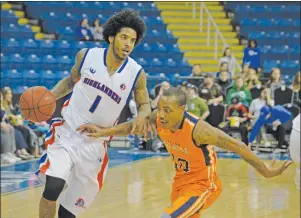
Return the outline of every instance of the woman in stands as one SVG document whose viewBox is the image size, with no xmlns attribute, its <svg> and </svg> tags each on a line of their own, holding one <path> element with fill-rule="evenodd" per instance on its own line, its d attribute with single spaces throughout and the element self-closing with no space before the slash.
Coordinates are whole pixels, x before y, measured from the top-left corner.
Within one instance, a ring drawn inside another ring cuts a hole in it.
<svg viewBox="0 0 301 218">
<path fill-rule="evenodd" d="M 285 85 L 285 83 L 281 78 L 281 72 L 279 68 L 273 68 L 270 74 L 269 80 L 266 85 L 270 88 L 271 92 L 272 99 L 274 99 L 274 93 L 275 89 L 276 89 L 282 86 L 283 85 Z"/>
<path fill-rule="evenodd" d="M 249 88 L 249 90 L 258 85 L 259 85 L 260 87 L 261 83 L 258 78 L 258 76 L 256 72 L 253 68 L 249 68 L 248 73 L 245 78 L 245 85 L 248 90 Z"/>
<path fill-rule="evenodd" d="M 260 49 L 256 46 L 258 46 L 257 41 L 254 39 L 250 39 L 248 43 L 248 47 L 244 49 L 244 54 L 242 66 L 248 65 L 249 67 L 255 69 L 258 74 L 261 70 L 260 65 Z"/>
<path fill-rule="evenodd" d="M 220 66 L 223 62 L 229 63 L 228 64 L 228 71 L 231 75 L 232 78 L 234 76 L 236 63 L 235 59 L 232 55 L 231 49 L 228 46 L 224 51 L 223 56 L 219 61 L 219 68 Z"/>
<path fill-rule="evenodd" d="M 293 82 L 289 87 L 290 88 L 293 90 L 294 96 L 294 103 L 295 103 L 300 106 L 300 98 L 301 98 L 300 94 L 300 90 L 301 76 L 300 71 L 298 71 L 295 76 Z"/>
<path fill-rule="evenodd" d="M 104 40 L 103 35 L 103 28 L 104 27 L 100 26 L 100 20 L 97 18 L 93 20 L 92 27 L 90 29 L 92 33 L 94 41 L 100 41 Z"/>
<path fill-rule="evenodd" d="M 79 40 L 84 41 L 91 41 L 93 40 L 93 36 L 90 30 L 90 28 L 88 24 L 88 20 L 87 18 L 83 18 L 80 22 L 80 26 L 76 29 L 78 30 L 76 31 L 79 38 Z"/>
</svg>

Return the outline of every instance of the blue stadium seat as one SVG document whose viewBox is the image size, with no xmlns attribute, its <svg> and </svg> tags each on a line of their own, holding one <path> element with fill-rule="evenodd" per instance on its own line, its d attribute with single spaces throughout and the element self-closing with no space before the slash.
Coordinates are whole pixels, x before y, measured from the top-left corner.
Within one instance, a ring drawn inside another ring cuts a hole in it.
<svg viewBox="0 0 301 218">
<path fill-rule="evenodd" d="M 22 46 L 28 48 L 38 48 L 39 46 L 39 45 L 38 41 L 36 41 L 32 39 L 26 39 L 28 40 L 23 40 L 23 42 Z"/>
<path fill-rule="evenodd" d="M 144 43 L 143 46 L 143 51 L 147 52 L 152 51 L 152 47 L 147 43 Z"/>
<path fill-rule="evenodd" d="M 137 61 L 137 63 L 145 67 L 149 65 L 149 63 L 143 58 L 139 58 L 135 61 Z"/>
<path fill-rule="evenodd" d="M 8 62 L 8 58 L 5 54 L 1 53 L 1 63 Z"/>
<path fill-rule="evenodd" d="M 11 69 L 13 70 L 8 70 L 6 73 L 6 74 L 8 78 L 9 82 L 8 81 L 9 87 L 23 86 L 22 85 L 24 84 L 23 77 L 23 73 L 15 69 Z"/>
<path fill-rule="evenodd" d="M 285 5 L 271 5 L 273 6 L 269 6 L 269 12 L 276 13 L 286 12 L 286 8 Z"/>
<path fill-rule="evenodd" d="M 40 41 L 40 48 L 44 49 L 45 48 L 55 48 L 54 41 L 50 40 L 44 40 Z"/>
<path fill-rule="evenodd" d="M 32 54 L 27 57 L 27 61 L 30 63 L 41 63 L 41 58 L 39 58 L 36 54 Z"/>
<path fill-rule="evenodd" d="M 175 68 L 179 66 L 178 65 L 177 62 L 172 59 L 173 58 L 168 58 L 166 61 L 166 66 L 171 68 Z"/>
<path fill-rule="evenodd" d="M 51 55 L 47 55 L 43 57 L 43 61 L 44 63 L 53 64 L 57 63 L 57 59 L 55 58 Z"/>
<path fill-rule="evenodd" d="M 274 22 L 270 19 L 263 18 L 257 21 L 257 25 L 267 27 L 273 26 L 274 24 Z"/>
<path fill-rule="evenodd" d="M 151 62 L 151 66 L 158 67 L 158 66 L 162 67 L 163 65 L 162 61 L 161 61 L 157 58 L 153 58 Z"/>
<path fill-rule="evenodd" d="M 9 57 L 9 61 L 11 62 L 18 63 L 23 63 L 24 62 L 24 58 L 19 54 L 13 54 Z"/>
<path fill-rule="evenodd" d="M 72 27 L 67 26 L 65 27 L 61 27 L 57 28 L 57 32 L 60 34 L 66 35 L 65 34 L 71 35 L 75 34 L 75 29 L 72 29 Z"/>
<path fill-rule="evenodd" d="M 296 54 L 300 54 L 300 46 L 295 46 L 291 48 L 291 52 Z"/>
<path fill-rule="evenodd" d="M 282 61 L 281 66 L 281 68 L 296 68 L 300 67 L 299 61 L 289 60 L 285 60 L 287 61 Z"/>
<path fill-rule="evenodd" d="M 41 75 L 34 70 L 25 70 L 23 74 L 24 78 L 24 85 L 28 86 L 29 87 L 37 86 L 41 84 Z"/>
<path fill-rule="evenodd" d="M 157 45 L 155 49 L 157 51 L 162 52 L 166 52 L 167 50 L 167 48 L 162 44 L 157 44 Z"/>
<path fill-rule="evenodd" d="M 270 71 L 274 68 L 279 67 L 279 63 L 277 61 L 273 60 L 266 60 L 265 59 L 264 64 L 263 66 L 265 71 Z"/>
<path fill-rule="evenodd" d="M 58 62 L 58 63 L 63 64 L 73 64 L 73 60 L 67 56 L 65 55 L 57 58 Z"/>
<path fill-rule="evenodd" d="M 248 34 L 248 38 L 251 39 L 258 39 L 265 38 L 266 37 L 266 33 L 263 31 L 259 32 L 252 32 Z"/>
<path fill-rule="evenodd" d="M 254 13 L 263 12 L 267 12 L 268 11 L 268 7 L 265 5 L 253 5 L 251 8 L 251 12 L 256 12 Z"/>
<path fill-rule="evenodd" d="M 47 71 L 41 71 L 40 74 L 43 81 L 43 85 L 48 89 L 51 89 L 56 85 L 57 81 L 57 75 L 50 70 L 45 70 Z"/>
<path fill-rule="evenodd" d="M 68 41 L 64 40 L 60 41 L 58 41 L 57 44 L 57 48 L 60 49 L 67 49 L 71 47 L 71 46 Z"/>
<path fill-rule="evenodd" d="M 272 31 L 273 32 L 269 32 L 265 35 L 269 38 L 272 39 L 280 39 L 284 37 L 285 37 L 285 36 L 284 32 Z"/>
<path fill-rule="evenodd" d="M 288 26 L 292 25 L 292 19 L 279 19 L 275 21 L 275 24 L 279 26 Z"/>
<path fill-rule="evenodd" d="M 288 46 L 273 46 L 272 48 L 271 46 L 270 52 L 276 54 L 281 54 L 288 53 L 290 51 Z"/>
<path fill-rule="evenodd" d="M 247 18 L 245 18 L 241 20 L 240 23 L 242 26 L 255 26 L 257 24 L 257 20 L 255 19 Z"/>
</svg>

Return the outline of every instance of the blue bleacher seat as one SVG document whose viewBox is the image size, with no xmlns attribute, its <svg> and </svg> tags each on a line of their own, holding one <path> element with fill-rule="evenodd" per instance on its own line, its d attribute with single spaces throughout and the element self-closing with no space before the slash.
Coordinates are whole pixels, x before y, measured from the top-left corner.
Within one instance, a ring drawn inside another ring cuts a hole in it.
<svg viewBox="0 0 301 218">
<path fill-rule="evenodd" d="M 57 81 L 57 75 L 50 70 L 45 70 L 47 71 L 41 71 L 40 74 L 43 81 L 43 84 L 46 88 L 51 89 L 56 85 Z"/>
<path fill-rule="evenodd" d="M 25 70 L 23 74 L 24 78 L 24 84 L 26 84 L 26 86 L 30 87 L 37 86 L 41 84 L 41 75 L 34 70 Z"/>
<path fill-rule="evenodd" d="M 156 67 L 159 66 L 163 66 L 162 60 L 161 62 L 158 58 L 154 58 L 153 60 L 152 58 L 151 65 L 152 66 Z"/>
<path fill-rule="evenodd" d="M 23 77 L 23 73 L 15 69 L 11 69 L 13 70 L 8 70 L 6 73 L 7 76 L 9 81 L 8 83 L 9 85 L 7 86 L 11 87 L 22 86 L 24 84 Z"/>
<path fill-rule="evenodd" d="M 32 54 L 27 57 L 27 61 L 30 63 L 40 63 L 41 61 L 41 60 L 36 54 Z"/>
<path fill-rule="evenodd" d="M 23 40 L 23 42 L 22 46 L 28 48 L 38 48 L 39 44 L 38 41 L 36 41 L 32 39 L 26 39 L 28 40 Z"/>
<path fill-rule="evenodd" d="M 58 63 L 63 64 L 73 64 L 73 60 L 67 56 L 65 55 L 57 58 L 58 62 Z"/>
<path fill-rule="evenodd" d="M 44 40 L 40 41 L 40 48 L 44 49 L 45 48 L 54 48 L 54 41 L 50 40 Z"/>
<path fill-rule="evenodd" d="M 178 67 L 177 61 L 176 63 L 172 58 L 170 58 L 166 60 L 166 66 L 169 67 L 174 68 Z"/>
<path fill-rule="evenodd" d="M 43 62 L 46 63 L 52 64 L 57 63 L 57 59 L 55 58 L 51 55 L 47 55 L 43 57 Z"/>
<path fill-rule="evenodd" d="M 284 68 L 296 68 L 300 67 L 299 61 L 291 60 L 286 60 L 281 62 L 281 67 Z"/>
<path fill-rule="evenodd" d="M 8 58 L 5 54 L 1 53 L 1 63 L 8 62 Z"/>
</svg>

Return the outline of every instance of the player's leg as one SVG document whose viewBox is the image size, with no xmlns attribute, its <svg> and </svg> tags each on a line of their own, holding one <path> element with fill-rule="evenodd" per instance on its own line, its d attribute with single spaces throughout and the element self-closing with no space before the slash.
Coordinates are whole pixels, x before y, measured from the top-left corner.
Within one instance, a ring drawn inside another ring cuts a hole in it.
<svg viewBox="0 0 301 218">
<path fill-rule="evenodd" d="M 56 201 L 62 192 L 66 182 L 68 183 L 68 179 L 73 163 L 70 156 L 68 151 L 61 145 L 64 144 L 71 143 L 72 139 L 64 137 L 63 129 L 60 129 L 59 125 L 63 125 L 63 121 L 58 120 L 54 122 L 50 129 L 49 133 L 47 133 L 46 141 L 47 151 L 40 159 L 40 166 L 37 174 L 40 181 L 45 184 L 44 191 L 40 201 L 39 210 L 40 218 L 51 218 L 55 217 L 56 209 Z M 60 137 L 56 137 L 59 133 Z"/>
<path fill-rule="evenodd" d="M 108 158 L 106 145 L 102 146 L 101 142 L 94 142 L 92 143 L 85 143 L 80 145 L 77 150 L 77 158 L 75 166 L 72 168 L 71 173 L 69 178 L 68 187 L 62 194 L 60 198 L 60 204 L 68 211 L 76 216 L 81 213 L 85 212 L 89 208 L 102 186 L 107 169 L 108 165 Z"/>
<path fill-rule="evenodd" d="M 58 212 L 58 218 L 75 218 L 77 217 L 61 205 L 60 206 Z"/>
<path fill-rule="evenodd" d="M 292 159 L 296 164 L 296 172 L 295 177 L 294 179 L 298 190 L 300 190 L 300 133 L 293 129 L 290 138 L 290 155 Z"/>
</svg>

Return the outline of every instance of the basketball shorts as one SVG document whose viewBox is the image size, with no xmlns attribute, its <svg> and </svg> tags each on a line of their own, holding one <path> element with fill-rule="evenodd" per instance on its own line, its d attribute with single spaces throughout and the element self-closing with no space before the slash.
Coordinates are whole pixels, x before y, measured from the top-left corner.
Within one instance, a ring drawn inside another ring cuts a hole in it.
<svg viewBox="0 0 301 218">
<path fill-rule="evenodd" d="M 294 179 L 298 190 L 300 190 L 300 132 L 299 132 L 293 128 L 291 133 L 290 140 L 290 155 L 293 161 L 295 162 L 296 166 L 296 172 L 295 177 Z"/>
<path fill-rule="evenodd" d="M 53 119 L 50 130 L 47 134 L 45 143 L 46 147 L 46 151 L 42 156 L 40 160 L 39 170 L 36 173 L 40 182 L 45 184 L 46 176 L 47 175 L 60 178 L 66 181 L 66 189 L 61 193 L 59 201 L 61 205 L 75 215 L 77 215 L 83 212 L 89 207 L 99 191 L 102 187 L 108 166 L 108 162 L 107 145 L 106 141 L 96 140 L 91 140 L 76 133 L 70 129 L 63 119 L 58 119 Z"/>
<path fill-rule="evenodd" d="M 207 208 L 217 199 L 220 194 L 222 189 L 220 180 L 217 178 L 214 182 L 216 188 L 211 189 L 201 184 L 191 184 L 179 189 L 173 189 L 171 195 L 171 201 L 172 205 L 165 209 L 165 211 L 161 218 L 199 218 L 201 215 L 201 211 Z"/>
</svg>

